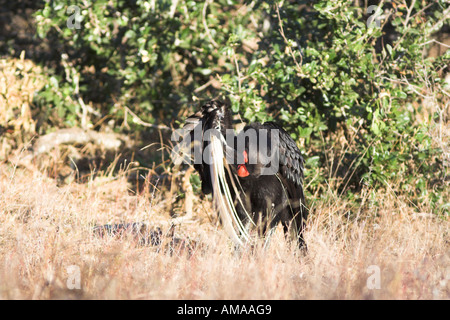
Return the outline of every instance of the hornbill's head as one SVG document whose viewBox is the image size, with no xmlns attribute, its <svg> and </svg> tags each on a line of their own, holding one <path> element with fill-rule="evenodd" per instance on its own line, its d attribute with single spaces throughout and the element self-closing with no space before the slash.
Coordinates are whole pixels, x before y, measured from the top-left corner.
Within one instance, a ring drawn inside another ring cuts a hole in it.
<svg viewBox="0 0 450 320">
<path fill-rule="evenodd" d="M 214 129 L 219 131 L 222 135 L 226 136 L 226 130 L 232 128 L 232 118 L 231 113 L 227 105 L 221 102 L 216 100 L 212 100 L 204 105 L 201 111 L 204 121 L 203 126 L 203 130 Z"/>
<path fill-rule="evenodd" d="M 245 179 L 259 178 L 261 175 L 266 174 L 275 164 L 275 168 L 272 174 L 278 171 L 278 163 L 279 159 L 278 154 L 279 133 L 278 129 L 268 129 L 260 124 L 258 123 L 253 123 L 246 126 L 235 138 L 236 154 L 236 173 L 240 178 Z"/>
</svg>

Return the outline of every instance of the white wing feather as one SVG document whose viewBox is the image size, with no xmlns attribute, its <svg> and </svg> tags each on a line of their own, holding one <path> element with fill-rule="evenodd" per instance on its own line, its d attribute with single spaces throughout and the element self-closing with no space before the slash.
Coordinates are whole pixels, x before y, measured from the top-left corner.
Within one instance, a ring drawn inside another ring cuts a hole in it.
<svg viewBox="0 0 450 320">
<path fill-rule="evenodd" d="M 211 149 L 210 160 L 211 176 L 215 205 L 218 211 L 224 228 L 228 235 L 236 244 L 241 245 L 243 244 L 242 239 L 246 242 L 249 241 L 250 237 L 246 229 L 239 218 L 235 208 L 233 204 L 233 200 L 226 179 L 224 166 L 228 165 L 224 156 L 222 144 L 219 138 L 214 135 L 211 135 L 211 144 L 210 151 Z"/>
</svg>

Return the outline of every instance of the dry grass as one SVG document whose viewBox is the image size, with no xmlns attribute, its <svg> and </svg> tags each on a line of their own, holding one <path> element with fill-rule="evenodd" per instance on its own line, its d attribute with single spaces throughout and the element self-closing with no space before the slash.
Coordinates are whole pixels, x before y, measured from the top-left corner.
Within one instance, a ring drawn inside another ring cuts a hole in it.
<svg viewBox="0 0 450 320">
<path fill-rule="evenodd" d="M 215 227 L 206 214 L 212 214 L 208 202 L 195 199 L 192 217 L 177 226 L 175 233 L 180 238 L 195 240 L 197 244 L 190 252 L 160 250 L 151 246 L 139 246 L 130 238 L 97 238 L 92 233 L 93 225 L 120 222 L 144 221 L 167 231 L 172 219 L 166 211 L 170 199 L 163 199 L 166 193 L 150 187 L 137 196 L 131 193 L 125 177 L 108 178 L 99 177 L 86 184 L 73 183 L 58 188 L 55 181 L 36 171 L 15 169 L 10 165 L 0 165 L 0 299 L 55 299 L 78 298 L 115 299 L 450 299 L 450 255 L 448 218 L 432 214 L 416 214 L 405 201 L 388 194 L 378 194 L 384 200 L 381 206 L 362 210 L 357 218 L 348 219 L 348 204 L 330 195 L 330 199 L 313 208 L 306 235 L 309 251 L 304 254 L 289 246 L 284 240 L 281 230 L 277 230 L 268 248 L 234 250 L 220 227 Z M 69 267 L 74 265 L 80 270 L 80 289 L 71 289 L 73 274 Z M 373 281 L 379 269 L 379 288 L 369 288 Z"/>
<path fill-rule="evenodd" d="M 37 65 L 30 60 L 25 59 L 25 51 L 23 51 L 19 58 L 4 58 L 0 57 L 0 161 L 6 159 L 13 151 L 24 147 L 24 143 L 28 143 L 31 137 L 35 135 L 36 123 L 33 117 L 31 109 L 35 92 L 41 89 L 45 84 L 45 79 L 42 68 Z"/>
</svg>

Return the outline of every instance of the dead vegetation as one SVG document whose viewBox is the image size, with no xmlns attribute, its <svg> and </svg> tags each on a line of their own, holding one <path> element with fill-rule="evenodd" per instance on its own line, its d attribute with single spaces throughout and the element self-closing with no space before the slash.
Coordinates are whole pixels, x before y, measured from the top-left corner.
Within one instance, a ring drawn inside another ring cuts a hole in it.
<svg viewBox="0 0 450 320">
<path fill-rule="evenodd" d="M 150 187 L 140 194 L 132 194 L 125 176 L 113 179 L 98 177 L 85 184 L 72 183 L 58 188 L 54 179 L 22 169 L 16 169 L 4 164 L 0 166 L 0 284 L 0 297 L 4 299 L 54 299 L 77 298 L 121 299 L 444 299 L 450 298 L 450 235 L 446 218 L 431 214 L 417 214 L 408 204 L 406 199 L 399 199 L 393 194 L 376 194 L 383 200 L 380 206 L 363 210 L 357 217 L 349 218 L 350 204 L 331 195 L 330 199 L 313 208 L 305 237 L 308 244 L 308 254 L 302 254 L 285 242 L 281 230 L 277 230 L 268 248 L 259 247 L 235 249 L 222 229 L 211 221 L 212 211 L 207 200 L 194 199 L 192 216 L 184 220 L 171 217 L 167 210 L 170 201 L 158 187 Z M 144 222 L 152 230 L 158 230 L 159 243 L 141 243 L 132 236 L 99 236 L 94 231 L 97 225 L 133 222 Z M 80 270 L 80 289 L 70 287 L 70 269 L 74 266 Z M 379 271 L 379 278 L 372 278 Z"/>
</svg>

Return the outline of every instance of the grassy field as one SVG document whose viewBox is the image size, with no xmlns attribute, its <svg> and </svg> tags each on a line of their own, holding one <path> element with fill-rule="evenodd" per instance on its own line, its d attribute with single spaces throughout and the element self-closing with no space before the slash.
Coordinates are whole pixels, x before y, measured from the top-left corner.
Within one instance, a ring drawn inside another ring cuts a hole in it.
<svg viewBox="0 0 450 320">
<path fill-rule="evenodd" d="M 176 192 L 172 193 L 150 173 L 137 193 L 129 179 L 131 169 L 122 170 L 117 174 L 102 171 L 79 183 L 75 178 L 62 181 L 53 178 L 60 154 L 52 151 L 53 164 L 45 166 L 30 158 L 26 149 L 30 141 L 19 136 L 13 144 L 4 134 L 1 138 L 0 171 L 0 299 L 450 299 L 450 239 L 448 215 L 434 211 L 427 203 L 412 206 L 411 199 L 396 195 L 396 185 L 388 185 L 386 191 L 373 190 L 367 185 L 361 192 L 364 200 L 359 208 L 341 197 L 332 185 L 325 186 L 325 191 L 313 201 L 305 235 L 308 251 L 300 252 L 284 240 L 281 230 L 276 231 L 268 246 L 235 249 L 218 223 L 209 200 L 200 198 L 191 191 L 189 183 L 177 180 L 185 192 L 185 197 L 177 211 L 178 216 L 173 216 Z M 32 132 L 34 128 L 29 109 L 34 90 L 43 85 L 33 72 L 41 72 L 23 58 L 12 61 L 3 61 L 2 76 L 9 90 L 0 96 L 5 116 L 12 110 L 20 116 L 4 120 L 13 124 L 9 131 Z M 161 229 L 161 245 L 142 245 L 132 236 L 115 237 L 94 235 L 94 227 L 105 224 L 143 222 L 152 230 Z M 438 143 L 449 143 L 440 135 L 436 135 Z"/>
<path fill-rule="evenodd" d="M 151 186 L 139 194 L 133 194 L 125 177 L 98 177 L 85 184 L 72 183 L 58 188 L 55 181 L 38 172 L 32 172 L 4 164 L 0 166 L 0 299 L 64 299 L 69 298 L 124 299 L 450 299 L 450 261 L 448 221 L 429 212 L 417 213 L 412 210 L 405 199 L 400 199 L 391 194 L 378 194 L 383 203 L 379 207 L 362 209 L 358 217 L 350 219 L 346 216 L 348 204 L 334 197 L 330 190 L 330 200 L 312 209 L 306 234 L 308 253 L 302 253 L 285 242 L 281 230 L 277 230 L 268 247 L 234 249 L 221 228 L 214 223 L 213 213 L 207 200 L 194 199 L 192 215 L 183 220 L 171 218 L 166 209 L 170 200 L 161 192 Z M 141 221 L 162 229 L 163 237 L 161 246 L 142 246 L 131 237 L 98 237 L 92 232 L 95 224 Z M 166 235 L 172 222 L 177 223 L 174 236 L 188 245 L 174 245 Z"/>
</svg>

